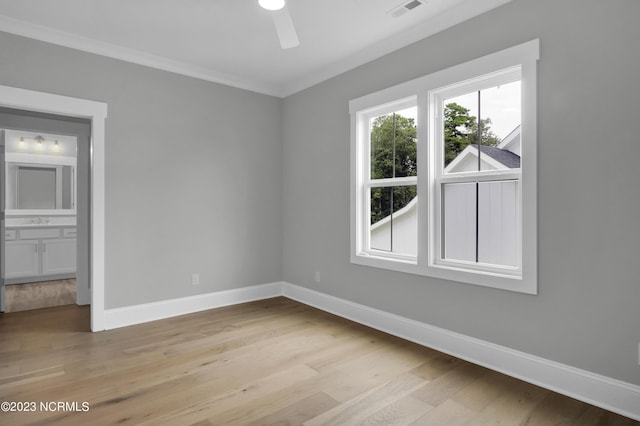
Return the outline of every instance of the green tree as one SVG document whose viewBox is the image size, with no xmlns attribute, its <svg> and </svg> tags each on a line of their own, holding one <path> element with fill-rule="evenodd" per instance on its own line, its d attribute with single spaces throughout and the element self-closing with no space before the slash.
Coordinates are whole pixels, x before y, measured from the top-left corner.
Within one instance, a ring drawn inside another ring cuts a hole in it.
<svg viewBox="0 0 640 426">
<path fill-rule="evenodd" d="M 492 123 L 491 118 L 487 117 L 486 119 L 481 119 L 481 145 L 490 146 L 497 146 L 501 140 L 491 130 L 491 125 Z M 471 116 L 473 123 L 470 129 L 469 138 L 470 144 L 477 144 L 477 130 L 476 117 Z"/>
<path fill-rule="evenodd" d="M 413 118 L 409 118 L 394 114 L 377 117 L 373 123 L 371 133 L 371 175 L 373 179 L 413 176 L 417 176 L 417 163 L 416 126 Z M 395 151 L 395 162 L 394 159 L 394 149 Z"/>
<path fill-rule="evenodd" d="M 445 166 L 455 159 L 468 145 L 477 143 L 478 128 L 477 117 L 469 115 L 469 109 L 462 106 L 456 103 L 450 103 L 445 105 L 444 118 L 444 124 Z M 480 119 L 481 131 L 481 145 L 496 146 L 500 140 L 491 130 L 491 118 Z"/>
<path fill-rule="evenodd" d="M 444 145 L 445 143 L 444 162 L 445 166 L 449 164 L 452 160 L 456 158 L 458 154 L 464 150 L 470 144 L 469 134 L 471 130 L 475 125 L 475 117 L 468 115 L 470 110 L 456 103 L 450 103 L 445 106 L 444 115 Z"/>
</svg>

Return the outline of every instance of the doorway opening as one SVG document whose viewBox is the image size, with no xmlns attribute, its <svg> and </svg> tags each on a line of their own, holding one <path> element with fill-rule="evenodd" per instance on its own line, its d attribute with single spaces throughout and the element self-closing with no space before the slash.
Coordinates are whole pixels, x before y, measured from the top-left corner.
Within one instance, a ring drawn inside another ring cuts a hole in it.
<svg viewBox="0 0 640 426">
<path fill-rule="evenodd" d="M 4 141 L 4 172 L 2 178 L 4 193 L 4 227 L 1 251 L 4 256 L 1 273 L 4 283 L 3 312 L 12 312 L 71 304 L 86 305 L 90 303 L 89 209 L 90 191 L 90 147 L 91 125 L 90 120 L 5 108 L 0 108 L 0 127 Z"/>
<path fill-rule="evenodd" d="M 90 309 L 91 327 L 92 332 L 105 330 L 105 296 L 104 292 L 105 280 L 105 122 L 107 115 L 107 103 L 100 102 L 6 86 L 0 86 L 0 108 L 8 108 L 35 115 L 42 114 L 58 115 L 63 118 L 88 120 L 90 124 L 89 160 L 90 198 L 88 202 L 90 209 L 90 215 L 86 215 L 89 222 L 87 236 L 89 243 L 88 258 L 90 292 L 88 296 L 91 305 Z M 4 279 L 0 278 L 0 304 L 4 295 Z M 0 228 L 4 228 L 5 217 L 3 211 L 0 215 Z M 0 260 L 4 260 L 4 253 L 0 254 Z M 4 232 L 0 232 L 0 238 L 4 238 Z M 85 215 L 77 215 L 79 219 Z"/>
</svg>

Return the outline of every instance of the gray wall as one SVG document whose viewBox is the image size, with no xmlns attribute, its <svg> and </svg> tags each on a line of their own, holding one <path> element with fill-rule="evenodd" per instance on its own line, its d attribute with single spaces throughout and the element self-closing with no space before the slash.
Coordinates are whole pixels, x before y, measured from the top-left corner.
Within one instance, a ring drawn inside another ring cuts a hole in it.
<svg viewBox="0 0 640 426">
<path fill-rule="evenodd" d="M 515 0 L 511 3 L 286 99 L 284 105 L 283 194 L 284 280 L 353 301 L 639 385 L 638 346 L 640 339 L 640 274 L 637 269 L 640 246 L 640 147 L 637 122 L 640 109 L 640 25 L 640 2 L 630 0 L 598 1 Z M 540 38 L 538 143 L 539 295 L 533 296 L 349 264 L 349 100 L 533 38 Z M 314 283 L 314 271 L 321 271 L 322 283 Z"/>
<path fill-rule="evenodd" d="M 114 308 L 275 281 L 282 278 L 281 225 L 281 145 L 282 101 L 278 99 L 6 34 L 0 32 L 0 84 L 106 102 L 109 108 L 106 126 L 106 309 Z M 201 273 L 200 286 L 191 286 L 191 272 Z"/>
</svg>

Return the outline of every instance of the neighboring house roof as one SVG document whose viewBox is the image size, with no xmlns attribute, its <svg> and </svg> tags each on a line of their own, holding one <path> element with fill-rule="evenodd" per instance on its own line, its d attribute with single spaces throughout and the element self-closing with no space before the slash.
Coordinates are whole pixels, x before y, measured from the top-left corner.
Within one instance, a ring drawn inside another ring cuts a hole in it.
<svg viewBox="0 0 640 426">
<path fill-rule="evenodd" d="M 520 156 L 514 153 L 507 150 L 495 147 L 481 145 L 480 148 L 481 153 L 489 156 L 495 160 L 499 162 L 508 168 L 520 168 Z M 473 148 L 477 149 L 477 145 L 469 145 Z"/>
<path fill-rule="evenodd" d="M 485 165 L 488 169 L 513 169 L 520 168 L 520 126 L 518 126 L 504 138 L 497 147 L 480 145 L 480 150 L 482 154 L 481 159 L 484 169 Z M 445 173 L 469 171 L 477 170 L 478 149 L 476 145 L 468 145 L 457 157 L 446 166 Z"/>
<path fill-rule="evenodd" d="M 520 155 L 520 142 L 521 126 L 519 125 L 513 129 L 508 135 L 503 138 L 497 147 L 501 149 L 507 150 L 515 153 Z"/>
<path fill-rule="evenodd" d="M 408 204 L 401 209 L 393 213 L 394 220 L 396 220 L 408 213 L 412 212 L 417 206 L 418 196 L 415 196 Z M 375 223 L 370 226 L 372 231 L 378 228 L 387 224 L 391 219 L 391 215 L 389 215 Z"/>
</svg>

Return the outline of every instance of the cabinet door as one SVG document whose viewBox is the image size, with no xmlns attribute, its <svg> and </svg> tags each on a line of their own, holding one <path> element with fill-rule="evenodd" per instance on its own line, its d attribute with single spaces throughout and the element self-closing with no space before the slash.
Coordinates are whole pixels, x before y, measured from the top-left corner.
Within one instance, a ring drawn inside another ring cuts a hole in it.
<svg viewBox="0 0 640 426">
<path fill-rule="evenodd" d="M 14 278 L 39 275 L 39 255 L 38 250 L 39 244 L 38 240 L 19 240 L 15 241 L 6 241 L 5 246 L 6 250 L 5 255 L 5 278 Z"/>
<path fill-rule="evenodd" d="M 43 275 L 70 273 L 75 273 L 76 269 L 76 239 L 68 238 L 63 239 L 58 239 L 42 240 L 42 271 Z"/>
</svg>

